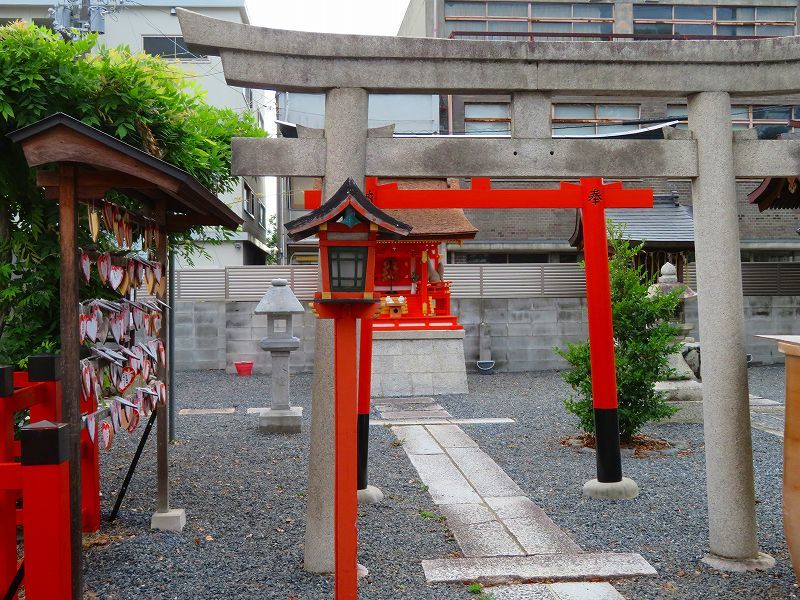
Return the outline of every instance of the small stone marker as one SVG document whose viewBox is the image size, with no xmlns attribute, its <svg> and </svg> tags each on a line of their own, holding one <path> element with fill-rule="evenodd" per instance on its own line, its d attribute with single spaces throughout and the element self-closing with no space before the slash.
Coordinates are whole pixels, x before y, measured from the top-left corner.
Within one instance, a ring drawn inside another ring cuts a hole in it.
<svg viewBox="0 0 800 600">
<path fill-rule="evenodd" d="M 259 415 L 259 429 L 266 432 L 299 433 L 301 429 L 302 417 L 302 407 L 291 407 L 289 401 L 289 360 L 290 352 L 299 348 L 300 340 L 293 336 L 293 326 L 292 319 L 294 314 L 304 314 L 304 309 L 284 279 L 273 279 L 271 287 L 262 298 L 255 310 L 255 314 L 267 314 L 268 336 L 261 339 L 260 345 L 262 349 L 271 353 L 272 363 L 272 401 L 271 408 L 261 411 Z"/>
</svg>

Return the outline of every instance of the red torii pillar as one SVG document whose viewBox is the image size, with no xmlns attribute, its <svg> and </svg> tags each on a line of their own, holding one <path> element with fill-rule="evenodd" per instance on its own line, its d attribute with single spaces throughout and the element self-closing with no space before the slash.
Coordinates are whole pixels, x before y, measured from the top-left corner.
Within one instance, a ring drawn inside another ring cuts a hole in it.
<svg viewBox="0 0 800 600">
<path fill-rule="evenodd" d="M 608 263 L 608 248 L 605 213 L 605 208 L 651 208 L 653 204 L 653 190 L 623 188 L 620 182 L 605 184 L 601 178 L 582 178 L 579 184 L 562 182 L 558 189 L 512 190 L 491 188 L 489 178 L 473 178 L 470 190 L 447 189 L 443 190 L 400 190 L 396 183 L 379 185 L 376 178 L 366 178 L 366 196 L 380 209 L 435 209 L 456 208 L 467 209 L 576 208 L 581 210 L 583 226 L 593 403 L 594 410 L 597 452 L 597 480 L 602 483 L 614 483 L 622 480 L 619 434 L 612 312 Z"/>
</svg>

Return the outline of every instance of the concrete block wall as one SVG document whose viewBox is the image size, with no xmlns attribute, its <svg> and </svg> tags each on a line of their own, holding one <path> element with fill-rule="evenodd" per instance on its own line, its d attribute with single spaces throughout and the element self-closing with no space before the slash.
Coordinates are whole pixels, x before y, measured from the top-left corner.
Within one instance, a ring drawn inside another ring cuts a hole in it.
<svg viewBox="0 0 800 600">
<path fill-rule="evenodd" d="M 752 362 L 756 364 L 771 364 L 784 362 L 784 356 L 778 351 L 777 343 L 757 338 L 756 335 L 793 334 L 800 334 L 800 297 L 790 296 L 745 296 L 744 300 L 746 352 L 752 355 Z M 686 321 L 693 324 L 694 328 L 689 335 L 694 337 L 701 342 L 701 354 L 702 346 L 698 326 L 697 302 L 689 302 L 686 306 Z"/>
<path fill-rule="evenodd" d="M 585 298 L 529 298 L 525 299 L 457 299 L 453 301 L 455 311 L 465 329 L 465 358 L 468 370 L 476 371 L 479 352 L 479 324 L 483 321 L 489 324 L 490 328 L 492 358 L 495 362 L 495 370 L 512 372 L 548 370 L 565 368 L 568 364 L 553 351 L 554 346 L 564 348 L 567 342 L 575 343 L 585 340 L 588 335 Z"/>
<path fill-rule="evenodd" d="M 567 363 L 553 352 L 553 348 L 585 340 L 588 335 L 585 298 L 529 298 L 525 299 L 453 299 L 453 308 L 464 328 L 463 351 L 467 371 L 475 371 L 479 353 L 479 325 L 483 320 L 490 325 L 491 349 L 496 371 L 539 371 L 565 368 Z M 175 357 L 177 370 L 235 369 L 233 363 L 239 360 L 253 360 L 255 372 L 268 373 L 272 370 L 269 353 L 261 350 L 257 343 L 266 335 L 266 316 L 252 314 L 257 302 L 178 301 L 175 308 Z M 744 300 L 746 331 L 746 351 L 752 355 L 753 362 L 763 364 L 782 363 L 784 359 L 774 343 L 756 338 L 757 334 L 800 333 L 800 296 L 746 296 Z M 294 334 L 301 339 L 301 348 L 291 354 L 291 372 L 309 372 L 313 370 L 316 320 L 310 312 L 293 317 Z M 452 349 L 441 348 L 432 355 L 410 347 L 402 353 L 420 363 L 418 371 L 424 374 L 442 371 L 429 369 L 428 364 L 436 364 L 437 354 L 453 355 Z M 686 303 L 686 321 L 695 325 L 690 335 L 699 340 L 697 302 Z M 381 350 L 380 342 L 376 340 L 374 356 L 377 364 L 394 361 L 393 350 Z M 416 383 L 420 391 L 428 376 L 421 375 Z"/>
<path fill-rule="evenodd" d="M 463 330 L 445 330 L 441 331 L 378 331 L 373 334 L 372 395 L 376 397 L 409 396 L 427 396 L 441 394 L 459 394 L 468 392 L 465 364 Z"/>
<path fill-rule="evenodd" d="M 226 365 L 225 322 L 225 303 L 220 301 L 210 302 L 177 301 L 174 310 L 175 341 L 174 356 L 176 370 L 195 370 L 224 369 Z"/>
</svg>

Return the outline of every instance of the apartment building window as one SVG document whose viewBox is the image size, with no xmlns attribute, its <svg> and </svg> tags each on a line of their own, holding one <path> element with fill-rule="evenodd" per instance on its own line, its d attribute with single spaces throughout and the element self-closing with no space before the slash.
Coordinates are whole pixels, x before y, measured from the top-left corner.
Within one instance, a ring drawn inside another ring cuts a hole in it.
<svg viewBox="0 0 800 600">
<path fill-rule="evenodd" d="M 624 122 L 639 119 L 641 107 L 637 104 L 553 104 L 552 133 L 559 136 L 577 136 L 614 133 L 629 131 L 638 128 L 638 125 Z"/>
<path fill-rule="evenodd" d="M 187 49 L 183 36 L 143 36 L 143 51 L 152 55 L 158 55 L 165 59 L 178 60 L 206 60 L 208 56 L 191 52 Z"/>
<path fill-rule="evenodd" d="M 633 9 L 633 34 L 654 35 L 710 35 L 733 36 L 791 36 L 795 34 L 795 7 L 755 6 L 722 6 L 668 5 L 634 4 Z"/>
<path fill-rule="evenodd" d="M 266 230 L 267 219 L 266 216 L 266 208 L 263 203 L 259 202 L 258 209 L 258 221 L 259 225 L 262 229 Z"/>
<path fill-rule="evenodd" d="M 800 119 L 800 106 L 776 105 L 731 105 L 731 118 L 734 129 L 744 129 L 775 125 L 781 125 L 788 126 L 790 119 Z M 687 117 L 687 106 L 682 104 L 672 104 L 667 107 L 667 116 L 682 117 Z M 683 129 L 687 128 L 687 121 L 683 120 L 678 127 Z"/>
<path fill-rule="evenodd" d="M 583 33 L 602 34 L 610 34 L 613 30 L 613 3 L 574 3 L 502 2 L 445 2 L 445 34 L 449 35 L 456 31 L 465 32 L 485 32 L 542 33 L 547 34 L 562 33 L 577 34 Z M 472 36 L 467 33 L 456 36 L 461 39 L 518 40 L 528 36 L 513 35 L 509 36 L 483 34 Z"/>
<path fill-rule="evenodd" d="M 256 197 L 254 192 L 247 182 L 243 182 L 243 208 L 251 217 L 255 217 Z"/>
<path fill-rule="evenodd" d="M 511 121 L 509 111 L 511 106 L 507 103 L 465 103 L 464 108 L 465 112 L 464 125 L 466 134 L 478 135 L 482 134 L 489 135 L 499 135 L 510 134 Z"/>
</svg>

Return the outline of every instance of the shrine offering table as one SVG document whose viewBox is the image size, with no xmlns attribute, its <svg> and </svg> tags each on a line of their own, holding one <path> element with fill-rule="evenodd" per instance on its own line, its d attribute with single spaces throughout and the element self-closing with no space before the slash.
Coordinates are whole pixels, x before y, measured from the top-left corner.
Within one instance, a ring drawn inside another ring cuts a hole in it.
<svg viewBox="0 0 800 600">
<path fill-rule="evenodd" d="M 759 337 L 777 341 L 779 349 L 786 357 L 786 390 L 784 440 L 783 506 L 785 535 L 795 574 L 800 574 L 800 335 L 764 335 Z"/>
</svg>

